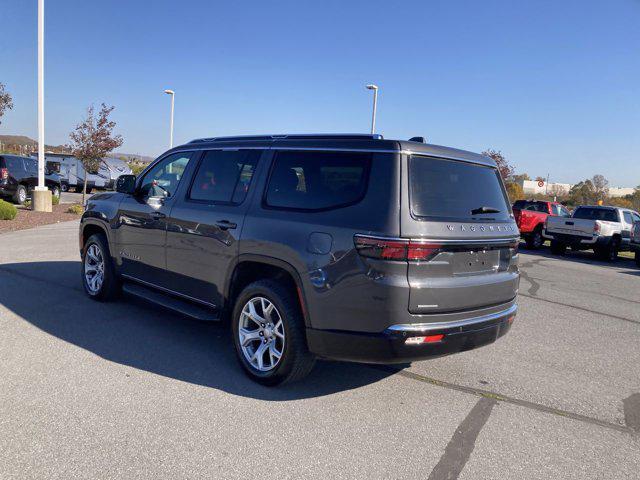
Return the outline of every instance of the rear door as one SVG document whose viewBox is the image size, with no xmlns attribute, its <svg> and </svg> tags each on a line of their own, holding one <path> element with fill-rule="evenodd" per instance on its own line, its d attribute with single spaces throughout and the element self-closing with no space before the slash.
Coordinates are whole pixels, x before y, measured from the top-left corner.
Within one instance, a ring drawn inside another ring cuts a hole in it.
<svg viewBox="0 0 640 480">
<path fill-rule="evenodd" d="M 409 260 L 408 277 L 410 288 L 409 309 L 411 313 L 422 314 L 470 310 L 509 302 L 515 298 L 518 286 L 517 257 L 518 232 L 498 170 L 490 166 L 426 156 L 414 155 L 404 158 L 403 194 L 401 220 L 401 236 L 422 245 L 422 253 L 414 260 Z"/>
<path fill-rule="evenodd" d="M 22 160 L 24 168 L 24 182 L 28 187 L 29 190 L 33 190 L 37 186 L 38 182 L 38 168 L 37 161 L 34 159 L 23 158 Z"/>
<path fill-rule="evenodd" d="M 622 226 L 621 231 L 622 243 L 627 249 L 630 242 L 631 232 L 633 227 L 634 220 L 631 211 L 621 210 L 622 216 Z"/>
<path fill-rule="evenodd" d="M 213 306 L 222 305 L 222 291 L 226 278 L 238 256 L 238 244 L 249 202 L 245 201 L 249 193 L 252 181 L 262 150 L 213 150 L 205 151 L 196 168 L 186 194 L 181 196 L 173 207 L 168 219 L 167 248 L 167 272 L 173 291 Z"/>
</svg>

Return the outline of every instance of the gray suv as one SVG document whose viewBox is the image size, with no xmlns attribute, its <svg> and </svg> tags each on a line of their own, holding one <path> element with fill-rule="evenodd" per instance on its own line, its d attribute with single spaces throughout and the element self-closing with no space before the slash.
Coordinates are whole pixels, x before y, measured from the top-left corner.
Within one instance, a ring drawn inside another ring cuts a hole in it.
<svg viewBox="0 0 640 480">
<path fill-rule="evenodd" d="M 205 138 L 171 149 L 148 166 L 139 176 L 120 176 L 116 192 L 93 195 L 79 225 L 83 288 L 92 299 L 107 301 L 123 291 L 198 319 L 230 322 L 233 343 L 243 370 L 256 381 L 272 385 L 305 377 L 318 357 L 372 363 L 401 363 L 464 351 L 489 344 L 508 331 L 515 317 L 519 279 L 517 250 L 519 235 L 496 164 L 484 155 L 412 141 L 387 140 L 378 135 L 294 135 Z"/>
</svg>

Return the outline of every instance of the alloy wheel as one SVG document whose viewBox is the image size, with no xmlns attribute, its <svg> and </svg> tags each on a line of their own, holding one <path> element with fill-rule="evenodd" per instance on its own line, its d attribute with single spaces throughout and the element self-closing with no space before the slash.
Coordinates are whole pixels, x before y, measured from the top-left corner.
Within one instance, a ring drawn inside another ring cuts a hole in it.
<svg viewBox="0 0 640 480">
<path fill-rule="evenodd" d="M 99 293 L 104 281 L 104 260 L 103 255 L 97 244 L 91 244 L 87 249 L 85 256 L 84 268 L 85 280 L 88 290 L 93 294 Z"/>
<path fill-rule="evenodd" d="M 238 340 L 245 360 L 254 368 L 262 372 L 268 372 L 277 367 L 284 353 L 285 339 L 284 325 L 280 313 L 271 301 L 263 297 L 253 297 L 245 304 L 241 312 L 238 322 Z"/>
</svg>

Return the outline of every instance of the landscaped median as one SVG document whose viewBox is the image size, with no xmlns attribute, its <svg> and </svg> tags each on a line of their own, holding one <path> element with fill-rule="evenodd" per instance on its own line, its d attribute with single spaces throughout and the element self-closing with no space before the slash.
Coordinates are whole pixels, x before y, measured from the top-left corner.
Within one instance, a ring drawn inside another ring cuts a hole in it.
<svg viewBox="0 0 640 480">
<path fill-rule="evenodd" d="M 64 205 L 60 204 L 54 205 L 51 213 L 34 211 L 29 208 L 21 207 L 16 208 L 16 206 L 6 201 L 0 200 L 0 234 L 11 231 L 33 228 L 42 225 L 51 224 L 78 219 L 84 210 L 81 204 Z"/>
</svg>

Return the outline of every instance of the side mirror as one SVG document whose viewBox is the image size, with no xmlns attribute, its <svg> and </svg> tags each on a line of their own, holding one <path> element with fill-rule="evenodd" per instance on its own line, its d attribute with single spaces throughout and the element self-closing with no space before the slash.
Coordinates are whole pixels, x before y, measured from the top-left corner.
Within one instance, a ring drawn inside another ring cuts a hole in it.
<svg viewBox="0 0 640 480">
<path fill-rule="evenodd" d="M 135 193 L 135 189 L 136 177 L 135 175 L 125 174 L 118 177 L 116 184 L 116 192 L 132 195 Z"/>
</svg>

